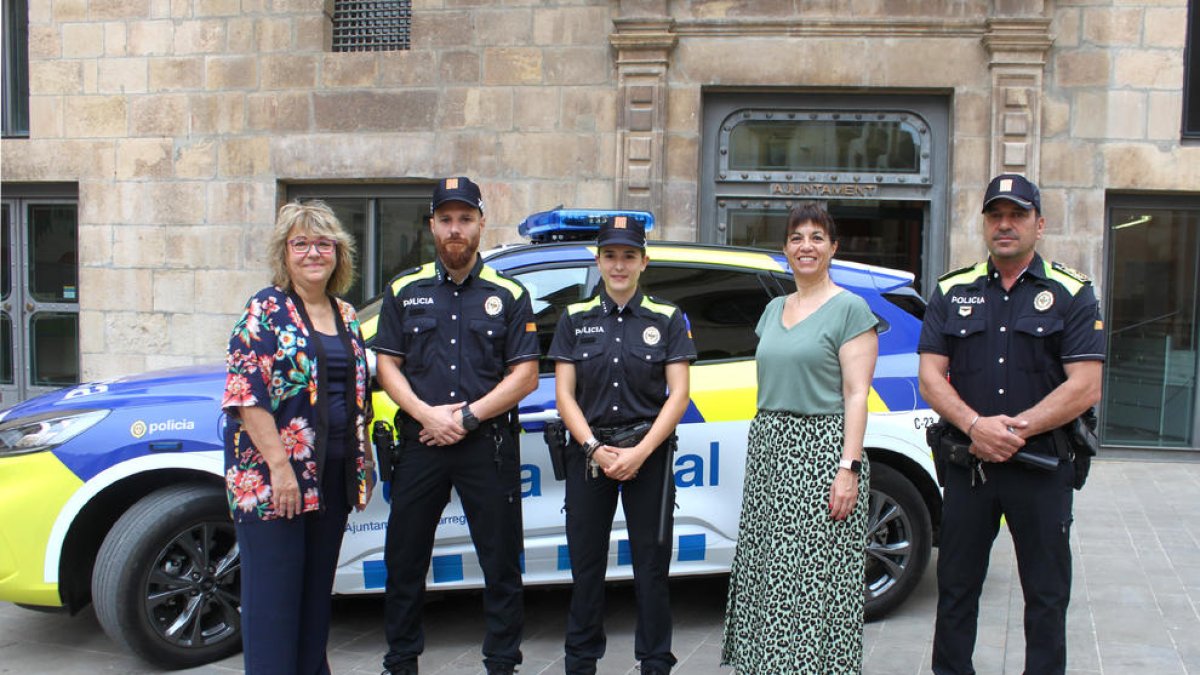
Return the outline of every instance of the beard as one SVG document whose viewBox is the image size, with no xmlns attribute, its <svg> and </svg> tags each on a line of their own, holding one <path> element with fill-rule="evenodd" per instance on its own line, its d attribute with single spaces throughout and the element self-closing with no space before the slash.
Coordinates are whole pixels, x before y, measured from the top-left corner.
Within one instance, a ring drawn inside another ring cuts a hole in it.
<svg viewBox="0 0 1200 675">
<path fill-rule="evenodd" d="M 474 261 L 481 237 L 477 236 L 472 239 L 460 237 L 435 240 L 435 247 L 439 258 L 445 267 L 456 270 L 470 266 Z"/>
</svg>

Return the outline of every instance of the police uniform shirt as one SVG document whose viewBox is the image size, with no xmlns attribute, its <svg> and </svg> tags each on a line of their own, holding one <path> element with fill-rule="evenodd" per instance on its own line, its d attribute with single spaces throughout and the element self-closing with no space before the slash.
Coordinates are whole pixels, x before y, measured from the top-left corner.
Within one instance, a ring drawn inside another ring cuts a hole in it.
<svg viewBox="0 0 1200 675">
<path fill-rule="evenodd" d="M 949 356 L 949 381 L 962 399 L 981 416 L 1016 415 L 1033 406 L 1066 380 L 1064 363 L 1104 359 L 1105 344 L 1098 302 L 1088 278 L 1069 268 L 1045 261 L 1038 254 L 1007 292 L 991 260 L 943 275 L 926 311 L 917 351 Z"/>
<path fill-rule="evenodd" d="M 574 363 L 576 370 L 576 398 L 589 425 L 613 426 L 655 419 L 667 398 L 666 365 L 678 361 L 695 361 L 696 353 L 684 313 L 673 304 L 646 296 L 639 290 L 623 308 L 618 308 L 602 287 L 599 294 L 591 300 L 568 306 L 560 320 L 547 357 L 553 360 Z"/>
<path fill-rule="evenodd" d="M 439 260 L 401 273 L 390 284 L 391 294 L 384 299 L 373 349 L 380 353 L 404 358 L 402 370 L 416 396 L 429 405 L 472 402 L 490 392 L 505 376 L 507 366 L 538 358 L 539 352 L 529 293 L 520 283 L 484 264 L 478 257 L 476 264 L 461 284 L 455 284 Z"/>
</svg>

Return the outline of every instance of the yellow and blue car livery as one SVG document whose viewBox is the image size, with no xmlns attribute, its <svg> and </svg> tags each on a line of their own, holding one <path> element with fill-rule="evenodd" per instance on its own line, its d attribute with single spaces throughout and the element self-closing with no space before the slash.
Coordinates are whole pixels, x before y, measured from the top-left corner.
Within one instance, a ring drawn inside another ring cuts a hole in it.
<svg viewBox="0 0 1200 675">
<path fill-rule="evenodd" d="M 102 626 L 119 641 L 153 662 L 169 667 L 194 666 L 239 648 L 236 627 L 217 602 L 236 602 L 236 593 L 212 596 L 213 608 L 200 612 L 181 604 L 176 618 L 166 609 L 146 612 L 145 626 L 130 628 L 130 620 L 116 621 L 114 605 L 139 607 L 156 601 L 164 578 L 180 578 L 179 587 L 164 586 L 170 592 L 185 592 L 188 541 L 139 541 L 138 532 L 212 532 L 212 545 L 233 528 L 224 509 L 221 442 L 224 366 L 213 365 L 169 370 L 87 384 L 34 398 L 0 413 L 0 601 L 78 609 L 95 599 Z M 935 534 L 941 502 L 923 431 L 935 418 L 918 393 L 916 348 L 923 305 L 912 287 L 912 274 L 834 260 L 833 281 L 863 297 L 880 320 L 880 352 L 869 402 L 870 413 L 865 443 L 872 467 L 872 499 L 865 584 L 868 614 L 880 615 L 903 601 L 922 574 Z M 747 428 L 755 412 L 755 366 L 751 349 L 731 358 L 700 358 L 691 368 L 691 402 L 680 427 L 673 473 L 678 490 L 672 575 L 727 573 L 732 559 L 739 519 Z M 563 515 L 563 484 L 554 480 L 541 427 L 556 416 L 552 368 L 545 368 L 536 391 L 522 401 L 522 489 L 525 533 L 524 574 L 527 584 L 570 583 Z M 589 298 L 597 280 L 594 243 L 566 242 L 506 247 L 485 253 L 489 265 L 523 282 L 545 310 Z M 365 511 L 351 514 L 340 557 L 335 594 L 380 593 L 386 580 L 382 554 L 389 506 L 382 488 Z M 748 249 L 651 242 L 650 263 L 694 270 L 738 270 L 762 278 L 766 295 L 791 291 L 791 275 L 782 254 Z M 428 583 L 432 590 L 482 587 L 482 579 L 460 503 L 452 497 L 439 527 Z M 110 581 L 124 578 L 96 559 L 101 552 L 142 547 L 155 560 L 130 565 L 129 580 L 115 592 Z M 612 534 L 609 579 L 633 577 L 625 528 L 620 512 Z M 579 278 L 570 294 L 537 292 L 538 273 L 559 270 Z M 688 300 L 646 288 L 694 314 L 705 307 L 704 289 Z M 359 309 L 368 342 L 375 333 L 379 301 Z M 375 418 L 390 420 L 396 407 L 381 391 L 374 391 Z M 203 639 L 190 642 L 172 631 L 187 619 Z M 131 524 L 121 518 L 150 503 L 156 508 Z M 228 543 L 212 553 L 228 562 L 237 550 Z M 175 491 L 189 508 L 170 509 Z M 173 523 L 186 510 L 191 521 Z M 214 504 L 196 506 L 208 494 Z M 552 332 L 554 320 L 538 326 Z"/>
</svg>

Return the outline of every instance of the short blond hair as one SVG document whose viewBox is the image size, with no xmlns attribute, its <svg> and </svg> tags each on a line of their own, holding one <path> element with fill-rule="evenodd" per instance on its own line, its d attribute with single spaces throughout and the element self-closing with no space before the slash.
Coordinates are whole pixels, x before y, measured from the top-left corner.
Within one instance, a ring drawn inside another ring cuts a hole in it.
<svg viewBox="0 0 1200 675">
<path fill-rule="evenodd" d="M 292 284 L 287 268 L 288 247 L 287 242 L 288 236 L 294 228 L 300 233 L 330 238 L 336 240 L 334 269 L 325 289 L 335 295 L 342 295 L 350 289 L 354 281 L 356 248 L 353 238 L 343 227 L 331 208 L 321 200 L 291 202 L 280 208 L 267 252 L 271 263 L 273 284 L 288 291 L 292 290 Z"/>
</svg>

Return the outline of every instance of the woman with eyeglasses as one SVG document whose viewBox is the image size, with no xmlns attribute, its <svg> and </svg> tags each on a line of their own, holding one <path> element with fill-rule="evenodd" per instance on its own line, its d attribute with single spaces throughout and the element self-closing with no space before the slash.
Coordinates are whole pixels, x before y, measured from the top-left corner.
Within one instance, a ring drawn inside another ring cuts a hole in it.
<svg viewBox="0 0 1200 675">
<path fill-rule="evenodd" d="M 226 488 L 241 555 L 241 623 L 246 673 L 329 674 L 326 655 L 333 577 L 350 508 L 364 509 L 374 485 L 374 464 L 366 433 L 370 416 L 366 351 L 354 307 L 335 296 L 349 290 L 353 280 L 354 242 L 328 206 L 320 202 L 290 203 L 280 209 L 268 249 L 273 284 L 252 295 L 231 334 L 227 357 L 228 372 L 222 406 L 228 415 L 225 437 Z"/>
</svg>

